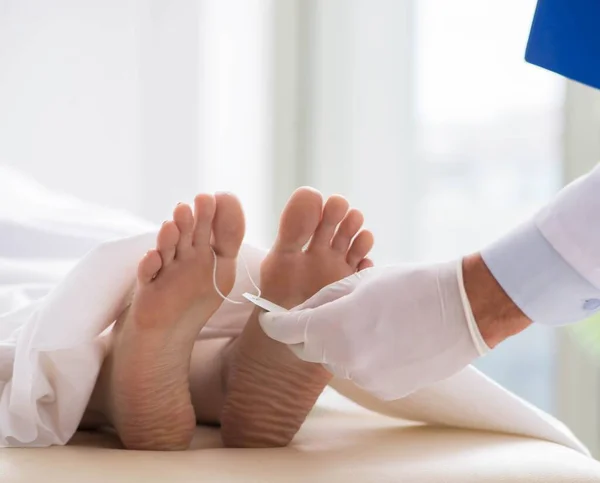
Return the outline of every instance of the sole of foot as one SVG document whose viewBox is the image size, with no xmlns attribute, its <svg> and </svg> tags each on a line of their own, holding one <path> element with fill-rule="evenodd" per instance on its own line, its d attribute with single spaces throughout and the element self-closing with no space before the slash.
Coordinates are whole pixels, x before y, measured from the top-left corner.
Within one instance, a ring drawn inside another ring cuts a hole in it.
<svg viewBox="0 0 600 483">
<path fill-rule="evenodd" d="M 189 393 L 189 366 L 194 343 L 199 332 L 223 301 L 213 287 L 213 270 L 216 256 L 216 281 L 221 293 L 228 294 L 235 282 L 236 260 L 244 234 L 244 216 L 239 201 L 229 194 L 197 195 L 194 204 L 194 212 L 187 204 L 178 204 L 173 213 L 173 220 L 165 222 L 158 233 L 156 249 L 147 253 L 139 264 L 137 283 L 132 303 L 115 324 L 109 352 L 101 372 L 104 386 L 106 415 L 126 448 L 142 450 L 183 450 L 189 446 L 195 430 L 196 420 Z"/>
<path fill-rule="evenodd" d="M 278 447 L 287 445 L 299 429 L 324 388 L 332 377 L 321 365 L 301 361 L 285 346 L 267 337 L 259 326 L 258 319 L 259 309 L 256 309 L 238 340 L 232 348 L 226 400 L 221 417 L 222 435 L 225 447 Z M 362 229 L 363 216 L 359 211 L 349 208 L 347 200 L 339 196 L 330 197 L 324 205 L 321 195 L 310 188 L 300 188 L 293 194 L 282 214 L 277 240 L 261 266 L 261 287 L 264 297 L 286 308 L 291 308 L 303 302 L 325 286 L 372 265 L 367 256 L 373 245 L 373 235 Z"/>
</svg>

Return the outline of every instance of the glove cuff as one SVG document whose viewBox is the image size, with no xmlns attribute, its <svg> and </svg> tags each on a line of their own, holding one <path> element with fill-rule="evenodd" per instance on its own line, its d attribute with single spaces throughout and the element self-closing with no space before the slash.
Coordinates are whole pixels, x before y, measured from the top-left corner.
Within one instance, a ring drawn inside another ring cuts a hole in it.
<svg viewBox="0 0 600 483">
<path fill-rule="evenodd" d="M 465 290 L 463 276 L 463 268 L 462 259 L 459 259 L 456 264 L 456 271 L 461 300 L 468 327 L 472 340 L 480 356 L 487 354 L 491 350 L 484 340 L 481 334 L 472 311 L 472 309 Z"/>
</svg>

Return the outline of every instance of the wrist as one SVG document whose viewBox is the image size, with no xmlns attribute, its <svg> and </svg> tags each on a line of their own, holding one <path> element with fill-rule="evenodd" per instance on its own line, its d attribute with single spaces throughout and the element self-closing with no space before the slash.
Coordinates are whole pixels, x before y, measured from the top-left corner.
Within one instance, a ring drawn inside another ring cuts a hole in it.
<svg viewBox="0 0 600 483">
<path fill-rule="evenodd" d="M 462 263 L 464 287 L 476 322 L 482 337 L 491 349 L 507 338 L 519 333 L 530 325 L 531 321 L 511 299 L 496 280 L 488 268 L 480 254 L 477 253 L 464 258 Z"/>
</svg>

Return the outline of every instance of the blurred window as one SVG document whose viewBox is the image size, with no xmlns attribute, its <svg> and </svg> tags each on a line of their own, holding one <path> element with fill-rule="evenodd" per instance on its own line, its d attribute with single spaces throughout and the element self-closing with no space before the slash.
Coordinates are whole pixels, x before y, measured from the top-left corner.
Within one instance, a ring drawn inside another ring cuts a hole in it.
<svg viewBox="0 0 600 483">
<path fill-rule="evenodd" d="M 525 63 L 524 53 L 535 4 L 534 0 L 481 1 L 477 0 L 418 0 L 417 66 L 417 106 L 419 139 L 418 158 L 425 182 L 418 227 L 417 258 L 428 260 L 448 258 L 479 249 L 514 226 L 545 203 L 560 187 L 563 91 L 564 83 L 560 77 Z M 540 327 L 533 327 L 518 337 L 508 341 L 477 364 L 485 372 L 516 393 L 547 410 L 554 411 L 554 363 L 555 347 L 553 333 Z"/>
</svg>

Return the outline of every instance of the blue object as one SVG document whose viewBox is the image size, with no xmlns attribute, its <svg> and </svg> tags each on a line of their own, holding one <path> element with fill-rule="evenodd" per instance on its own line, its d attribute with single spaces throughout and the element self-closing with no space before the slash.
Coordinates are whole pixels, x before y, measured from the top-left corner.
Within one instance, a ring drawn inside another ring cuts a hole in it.
<svg viewBox="0 0 600 483">
<path fill-rule="evenodd" d="M 600 88 L 600 0 L 538 0 L 526 51 L 525 60 L 530 63 L 558 73 L 568 78 L 596 88 Z"/>
<path fill-rule="evenodd" d="M 598 299 L 589 299 L 585 301 L 583 306 L 584 310 L 593 311 L 597 311 L 600 307 L 600 300 Z"/>
</svg>

